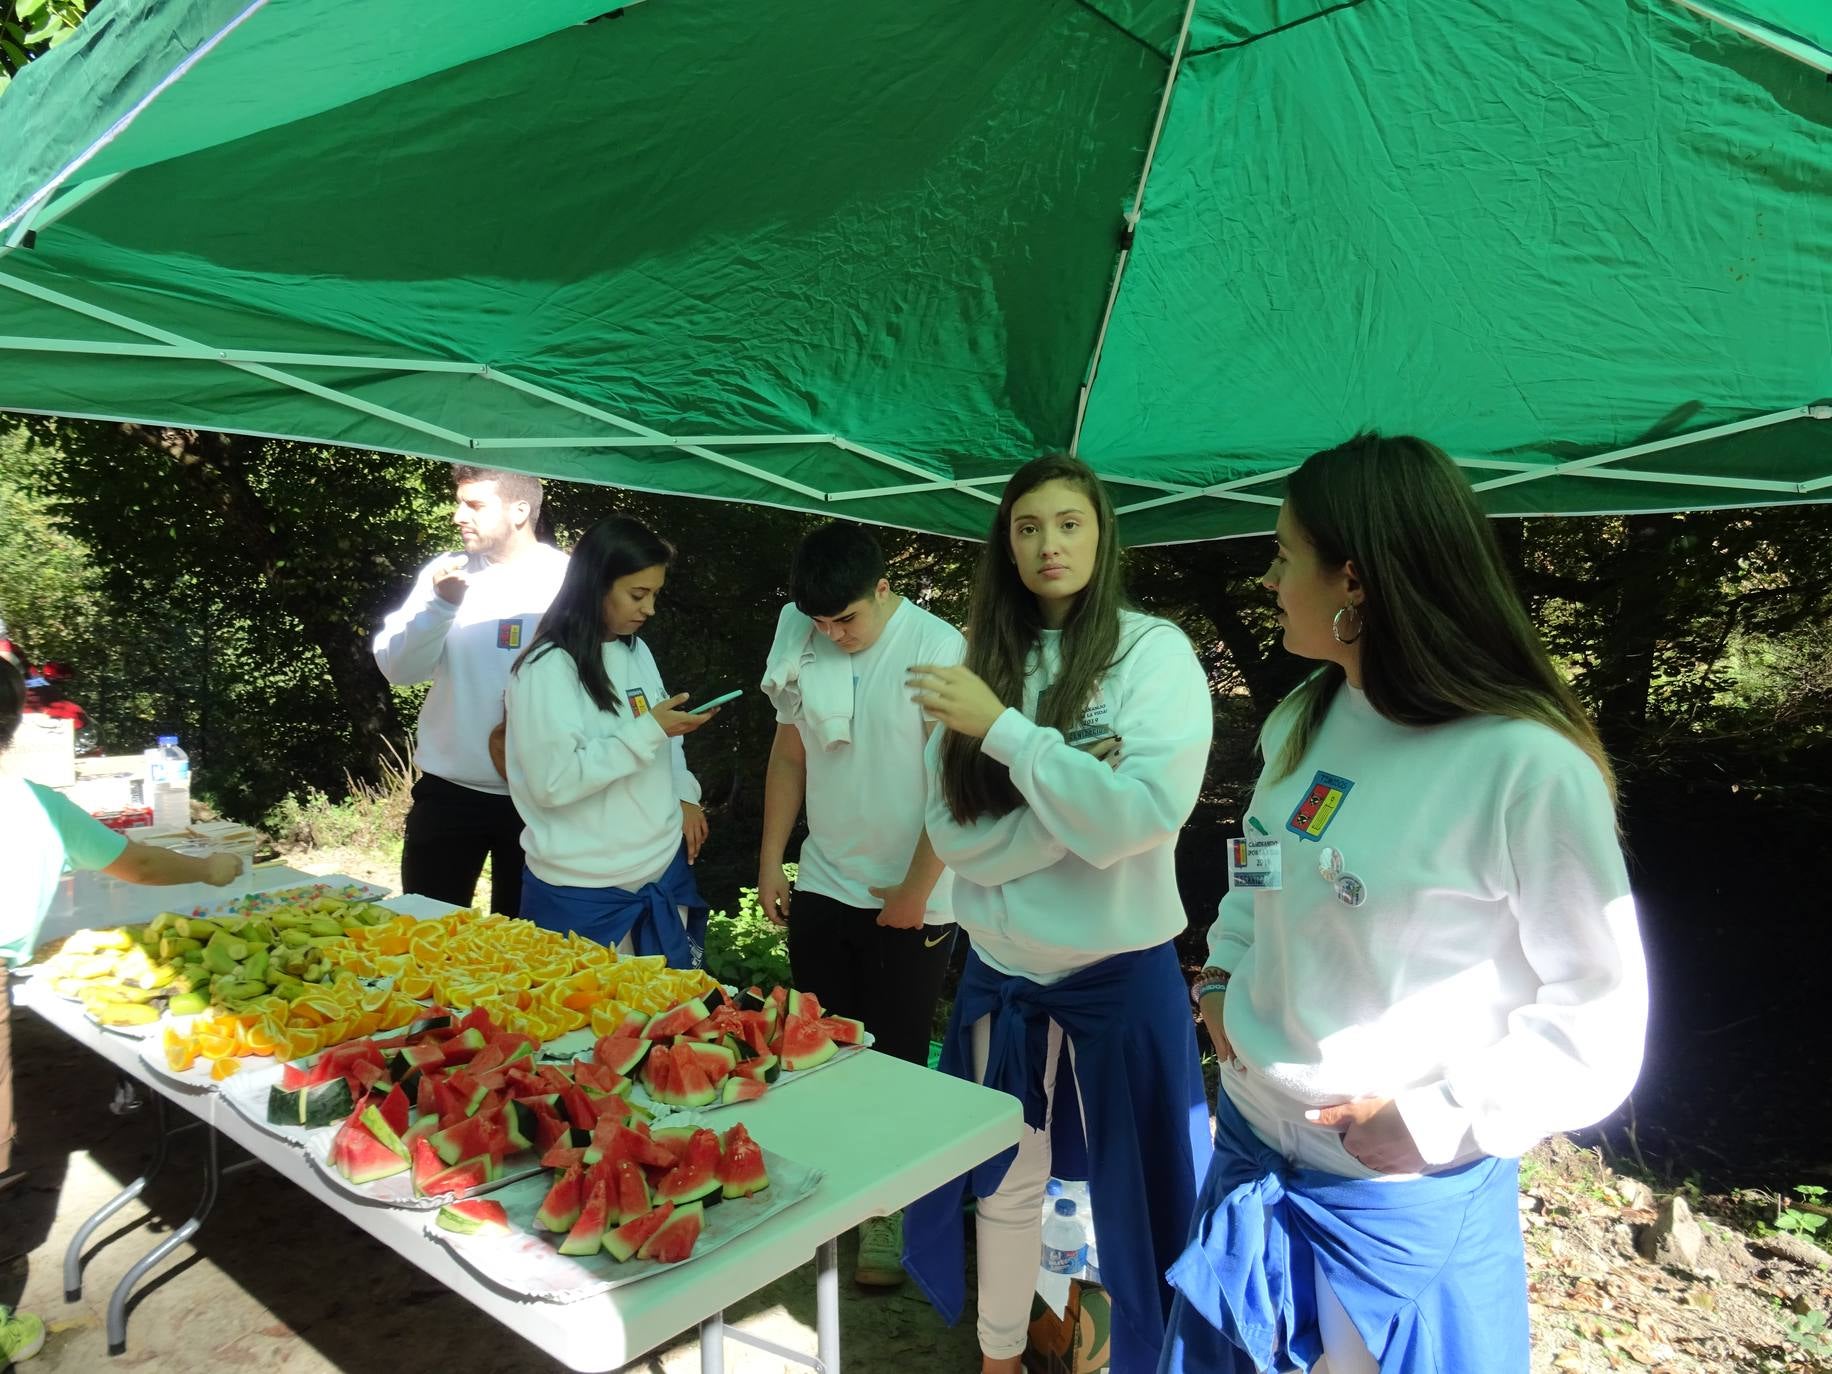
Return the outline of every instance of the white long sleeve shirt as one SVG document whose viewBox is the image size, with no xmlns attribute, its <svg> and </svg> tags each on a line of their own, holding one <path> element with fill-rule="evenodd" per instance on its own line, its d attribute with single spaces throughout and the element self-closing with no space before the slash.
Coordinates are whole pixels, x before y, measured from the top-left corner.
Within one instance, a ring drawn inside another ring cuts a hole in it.
<svg viewBox="0 0 1832 1374">
<path fill-rule="evenodd" d="M 929 777 L 926 823 L 935 852 L 955 873 L 954 912 L 982 958 L 1001 972 L 1051 983 L 1113 955 L 1157 946 L 1187 926 L 1174 875 L 1174 842 L 1198 799 L 1212 736 L 1212 709 L 1207 678 L 1186 636 L 1169 622 L 1127 611 L 1116 664 L 1105 673 L 1071 738 L 1088 744 L 1108 734 L 1122 737 L 1117 767 L 1034 722 L 1039 694 L 1052 683 L 1059 668 L 1060 633 L 1046 631 L 1026 682 L 1023 712 L 1008 707 L 983 740 L 984 753 L 1006 765 L 1025 804 L 1002 817 L 958 825 L 948 810 L 939 772 L 943 730 L 933 732 L 925 756 Z"/>
<path fill-rule="evenodd" d="M 1548 726 L 1482 715 L 1430 727 L 1400 726 L 1377 714 L 1362 693 L 1344 684 L 1296 770 L 1276 782 L 1263 771 L 1250 806 L 1246 835 L 1278 838 L 1281 874 L 1278 890 L 1230 889 L 1210 934 L 1211 963 L 1233 972 L 1223 1011 L 1227 1036 L 1245 1069 L 1266 1079 L 1289 1122 L 1308 1108 L 1363 1097 L 1393 1097 L 1425 1161 L 1438 1168 L 1486 1154 L 1515 1157 L 1548 1133 L 1593 1123 L 1622 1101 L 1640 1069 L 1647 1011 L 1645 962 L 1610 799 L 1598 769 L 1581 749 Z M 1361 906 L 1347 905 L 1319 869 L 1324 850 L 1333 850 L 1366 891 Z M 1277 760 L 1295 714 L 1281 707 L 1261 734 L 1265 758 Z"/>
<path fill-rule="evenodd" d="M 586 693 L 570 655 L 552 648 L 525 662 L 508 683 L 506 756 L 510 792 L 526 826 L 521 839 L 529 869 L 541 880 L 559 886 L 638 890 L 667 871 L 683 841 L 681 802 L 700 802 L 700 786 L 687 767 L 680 737 L 668 738 L 650 711 L 668 695 L 652 655 L 641 639 L 609 641 L 602 650 L 607 673 L 626 709 L 614 714 L 600 710 Z"/>
<path fill-rule="evenodd" d="M 532 640 L 539 621 L 562 585 L 569 557 L 549 545 L 537 545 L 510 562 L 494 563 L 472 554 L 463 567 L 470 580 L 463 600 L 456 606 L 434 593 L 432 572 L 451 555 L 441 555 L 423 568 L 405 602 L 386 618 L 372 645 L 382 675 L 393 685 L 433 683 L 420 713 L 415 759 L 422 771 L 475 790 L 500 795 L 509 790 L 489 756 L 488 736 L 503 717 L 503 697 L 511 666 Z"/>
</svg>

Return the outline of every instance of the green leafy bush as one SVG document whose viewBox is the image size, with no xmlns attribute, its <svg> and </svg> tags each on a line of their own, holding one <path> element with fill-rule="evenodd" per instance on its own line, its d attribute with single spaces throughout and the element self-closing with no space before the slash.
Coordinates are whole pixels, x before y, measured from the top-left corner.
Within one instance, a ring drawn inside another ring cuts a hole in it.
<svg viewBox="0 0 1832 1374">
<path fill-rule="evenodd" d="M 790 985 L 791 975 L 785 931 L 771 922 L 760 906 L 755 888 L 741 888 L 736 916 L 722 911 L 710 912 L 704 952 L 706 970 L 721 982 L 742 989 L 754 985 L 766 991 L 777 985 Z M 792 881 L 795 867 L 787 864 L 786 868 Z"/>
</svg>

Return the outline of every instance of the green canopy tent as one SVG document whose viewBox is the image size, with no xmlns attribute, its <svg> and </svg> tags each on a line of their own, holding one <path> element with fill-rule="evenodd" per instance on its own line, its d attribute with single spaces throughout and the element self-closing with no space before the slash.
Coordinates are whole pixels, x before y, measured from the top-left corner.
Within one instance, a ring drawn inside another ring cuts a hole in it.
<svg viewBox="0 0 1832 1374">
<path fill-rule="evenodd" d="M 1284 471 L 1361 426 L 1426 433 L 1464 462 L 1494 513 L 1597 513 L 1832 500 L 1832 14 L 1824 0 L 1345 0 L 776 0 L 651 0 L 601 14 L 602 1 L 106 0 L 68 43 L 26 68 L 0 96 L 0 409 L 236 431 L 509 466 L 556 477 L 806 509 L 955 534 L 979 535 L 1014 464 L 1045 450 L 1073 448 L 1114 484 L 1129 543 L 1189 540 L 1269 530 Z"/>
</svg>

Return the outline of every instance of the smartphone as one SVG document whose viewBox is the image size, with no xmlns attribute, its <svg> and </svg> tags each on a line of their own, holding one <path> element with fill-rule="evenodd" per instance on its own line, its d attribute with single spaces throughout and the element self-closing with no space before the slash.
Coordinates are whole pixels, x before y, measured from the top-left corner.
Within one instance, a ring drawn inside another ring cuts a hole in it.
<svg viewBox="0 0 1832 1374">
<path fill-rule="evenodd" d="M 736 689 L 699 705 L 688 708 L 686 714 L 702 714 L 737 698 L 743 695 L 742 689 Z"/>
</svg>

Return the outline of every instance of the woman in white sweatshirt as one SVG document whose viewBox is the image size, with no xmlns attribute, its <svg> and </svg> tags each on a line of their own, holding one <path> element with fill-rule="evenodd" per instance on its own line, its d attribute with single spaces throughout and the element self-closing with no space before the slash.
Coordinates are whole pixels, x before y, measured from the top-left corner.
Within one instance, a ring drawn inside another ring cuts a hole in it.
<svg viewBox="0 0 1832 1374">
<path fill-rule="evenodd" d="M 681 711 L 686 695 L 668 696 L 654 658 L 638 634 L 656 611 L 674 550 L 636 520 L 612 516 L 591 527 L 573 551 L 564 582 L 512 672 L 506 692 L 506 759 L 509 790 L 526 825 L 522 840 L 526 860 L 521 915 L 547 929 L 576 932 L 607 945 L 666 955 L 670 966 L 689 967 L 695 958 L 689 930 L 706 913 L 689 868 L 707 834 L 697 781 L 687 769 L 680 740 L 718 714 Z"/>
<path fill-rule="evenodd" d="M 1639 1071 L 1647 1006 L 1645 966 L 1615 822 L 1612 773 L 1592 724 L 1538 640 L 1467 481 L 1441 450 L 1418 439 L 1365 435 L 1308 459 L 1288 480 L 1267 587 L 1276 593 L 1286 648 L 1324 665 L 1271 714 L 1261 737 L 1265 765 L 1230 860 L 1231 886 L 1210 934 L 1210 963 L 1192 989 L 1223 1063 L 1215 1156 L 1188 1248 L 1171 1273 L 1178 1292 L 1163 1368 L 1192 1370 L 1327 1369 L 1332 1374 L 1458 1370 L 1521 1374 L 1528 1368 L 1526 1280 L 1516 1212 L 1517 1156 L 1546 1134 L 1595 1122 L 1622 1101 Z"/>
<path fill-rule="evenodd" d="M 1208 680 L 1187 638 L 1174 625 L 1125 608 L 1119 537 L 1108 497 L 1090 469 L 1070 457 L 1029 462 L 1010 479 L 977 568 L 965 666 L 912 669 L 913 697 L 940 722 L 925 754 L 930 777 L 926 824 L 935 852 L 955 874 L 955 919 L 973 942 L 943 1049 L 942 1070 L 1007 1090 L 1024 1101 L 1027 1130 L 1019 1145 L 905 1212 L 906 1266 L 950 1321 L 964 1302 L 961 1194 L 976 1196 L 980 1342 L 985 1371 L 1016 1371 L 1023 1350 L 1040 1247 L 1041 1203 L 1049 1174 L 1088 1179 L 1104 1276 L 1114 1303 L 1112 1370 L 1122 1374 L 1154 1368 L 1171 1294 L 1161 1275 L 1180 1250 L 1210 1143 L 1185 982 L 1171 942 L 1187 925 L 1173 871 L 1175 841 L 1199 794 L 1213 729 Z"/>
</svg>

